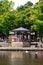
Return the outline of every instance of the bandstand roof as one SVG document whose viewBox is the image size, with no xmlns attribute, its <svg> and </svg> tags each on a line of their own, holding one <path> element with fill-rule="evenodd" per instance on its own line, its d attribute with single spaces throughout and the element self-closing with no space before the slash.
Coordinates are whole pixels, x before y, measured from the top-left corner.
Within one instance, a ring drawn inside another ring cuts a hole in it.
<svg viewBox="0 0 43 65">
<path fill-rule="evenodd" d="M 30 31 L 28 29 L 21 27 L 20 27 L 16 29 L 11 30 L 14 32 L 17 31 Z"/>
</svg>

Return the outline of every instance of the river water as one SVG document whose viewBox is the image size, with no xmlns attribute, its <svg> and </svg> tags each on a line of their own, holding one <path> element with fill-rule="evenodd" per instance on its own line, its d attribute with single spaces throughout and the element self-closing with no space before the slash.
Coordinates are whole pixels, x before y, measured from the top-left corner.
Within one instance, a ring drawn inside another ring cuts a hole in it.
<svg viewBox="0 0 43 65">
<path fill-rule="evenodd" d="M 43 52 L 42 51 L 38 51 L 39 54 L 38 57 L 35 57 L 35 53 L 37 52 L 31 51 L 26 52 L 28 51 L 0 51 L 0 65 L 43 65 Z"/>
</svg>

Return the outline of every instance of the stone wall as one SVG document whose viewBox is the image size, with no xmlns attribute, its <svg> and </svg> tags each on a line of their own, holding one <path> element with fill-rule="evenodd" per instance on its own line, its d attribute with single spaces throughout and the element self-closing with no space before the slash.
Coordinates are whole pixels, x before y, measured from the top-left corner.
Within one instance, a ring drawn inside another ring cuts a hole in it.
<svg viewBox="0 0 43 65">
<path fill-rule="evenodd" d="M 14 47 L 29 47 L 29 42 L 11 42 L 11 46 Z"/>
<path fill-rule="evenodd" d="M 12 42 L 11 45 L 13 47 L 23 47 L 23 42 Z"/>
</svg>

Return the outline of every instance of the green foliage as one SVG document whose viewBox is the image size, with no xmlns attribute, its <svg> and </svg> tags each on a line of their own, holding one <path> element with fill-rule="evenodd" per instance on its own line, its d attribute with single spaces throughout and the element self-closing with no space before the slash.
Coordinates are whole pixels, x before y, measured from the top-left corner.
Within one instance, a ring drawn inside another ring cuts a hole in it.
<svg viewBox="0 0 43 65">
<path fill-rule="evenodd" d="M 7 1 L 2 0 L 1 2 L 0 0 L 0 32 L 4 33 L 7 37 L 8 35 L 10 30 L 14 28 L 15 28 L 15 22 L 14 24 L 15 20 L 15 16 L 12 9 L 14 8 L 12 8 L 13 2 L 9 2 L 6 0 Z"/>
<path fill-rule="evenodd" d="M 26 4 L 22 6 L 22 8 L 20 8 L 21 6 L 19 8 L 19 11 L 17 12 L 17 19 L 16 19 L 18 24 L 19 24 L 19 26 L 21 26 L 21 23 L 23 27 L 25 27 L 33 31 L 36 31 L 38 36 L 39 35 L 39 36 L 43 36 L 43 1 L 41 0 L 37 3 L 34 6 L 32 3 L 28 2 Z M 30 4 L 31 4 L 31 7 L 30 7 Z M 20 10 L 21 9 L 21 10 Z"/>
<path fill-rule="evenodd" d="M 33 3 L 29 1 L 23 6 L 32 6 L 33 4 Z"/>
<path fill-rule="evenodd" d="M 4 33 L 7 37 L 9 35 L 9 31 L 15 28 L 22 26 L 36 32 L 38 34 L 36 35 L 43 36 L 43 0 L 41 0 L 35 4 L 33 4 L 33 3 L 29 1 L 25 4 L 20 6 L 19 8 L 18 6 L 16 10 L 13 9 L 14 2 L 13 4 L 12 0 L 10 3 L 8 0 L 1 0 L 0 3 L 0 32 Z"/>
<path fill-rule="evenodd" d="M 19 12 L 25 10 L 25 9 L 33 6 L 33 3 L 29 1 L 24 5 L 19 6 L 21 7 L 17 7 L 17 9 Z"/>
</svg>

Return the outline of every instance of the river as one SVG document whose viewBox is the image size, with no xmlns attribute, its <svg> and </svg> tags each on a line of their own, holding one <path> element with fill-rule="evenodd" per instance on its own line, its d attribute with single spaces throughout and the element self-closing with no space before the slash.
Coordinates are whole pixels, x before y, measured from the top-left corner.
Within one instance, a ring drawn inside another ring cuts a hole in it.
<svg viewBox="0 0 43 65">
<path fill-rule="evenodd" d="M 37 58 L 35 57 L 35 53 L 37 52 L 31 51 L 0 51 L 0 65 L 43 65 L 43 52 L 42 51 L 38 51 L 39 54 Z"/>
</svg>

